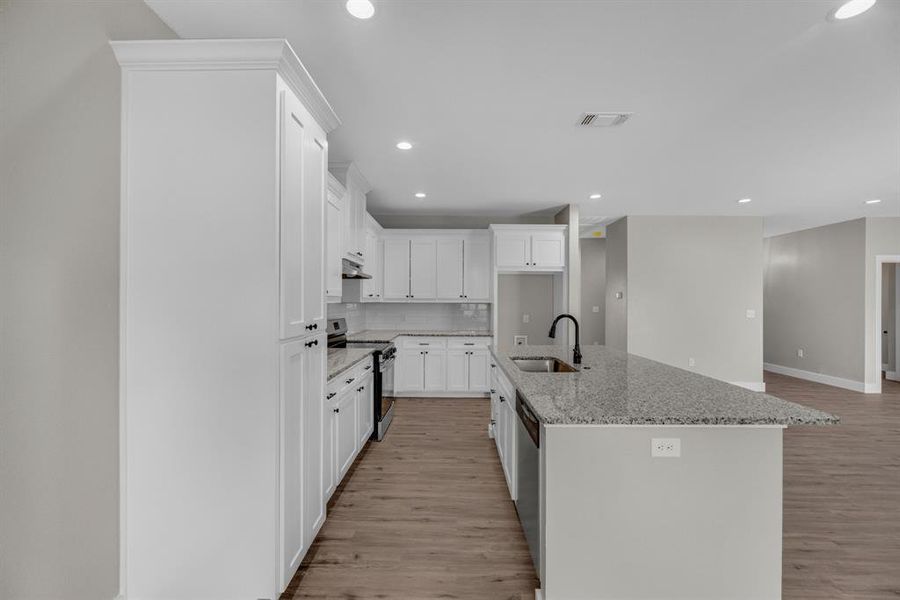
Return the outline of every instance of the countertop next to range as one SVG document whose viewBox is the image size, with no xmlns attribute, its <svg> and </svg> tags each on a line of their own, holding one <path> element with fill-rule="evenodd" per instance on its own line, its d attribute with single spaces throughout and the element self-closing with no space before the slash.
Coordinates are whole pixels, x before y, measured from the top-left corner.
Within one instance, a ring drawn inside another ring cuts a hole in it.
<svg viewBox="0 0 900 600">
<path fill-rule="evenodd" d="M 374 351 L 372 348 L 327 348 L 327 379 L 329 381 L 366 359 L 371 360 L 371 356 Z"/>
<path fill-rule="evenodd" d="M 572 364 L 571 352 L 561 346 L 519 346 L 511 354 L 492 350 L 496 362 L 536 415 L 544 424 L 651 425 L 822 425 L 840 422 L 836 416 L 762 393 L 755 392 L 689 371 L 602 346 L 587 346 L 583 348 L 583 362 L 577 373 L 537 373 L 520 371 L 510 357 L 554 357 Z"/>
<path fill-rule="evenodd" d="M 492 337 L 492 332 L 484 330 L 365 330 L 346 335 L 349 342 L 389 342 L 400 336 L 443 337 Z"/>
</svg>

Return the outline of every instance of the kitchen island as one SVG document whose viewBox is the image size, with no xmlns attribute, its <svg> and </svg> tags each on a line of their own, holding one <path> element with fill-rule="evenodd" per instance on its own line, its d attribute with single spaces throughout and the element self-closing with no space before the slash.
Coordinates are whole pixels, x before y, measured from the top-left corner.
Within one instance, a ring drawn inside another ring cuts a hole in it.
<svg viewBox="0 0 900 600">
<path fill-rule="evenodd" d="M 510 353 L 492 351 L 494 370 L 501 389 L 515 390 L 515 398 L 501 399 L 514 403 L 520 418 L 506 425 L 505 453 L 511 490 L 528 536 L 545 600 L 594 599 L 776 599 L 781 597 L 782 434 L 784 426 L 837 424 L 836 416 L 603 346 L 586 346 L 582 365 L 572 365 L 572 355 L 561 346 L 518 346 Z M 515 358 L 555 358 L 577 368 L 574 372 L 527 372 L 516 366 Z M 526 523 L 533 511 L 537 527 Z"/>
</svg>

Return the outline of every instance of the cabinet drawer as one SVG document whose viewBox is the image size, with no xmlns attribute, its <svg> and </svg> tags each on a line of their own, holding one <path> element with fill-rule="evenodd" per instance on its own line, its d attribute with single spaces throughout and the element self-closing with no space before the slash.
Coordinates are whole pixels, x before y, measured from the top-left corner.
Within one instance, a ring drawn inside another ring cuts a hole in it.
<svg viewBox="0 0 900 600">
<path fill-rule="evenodd" d="M 472 337 L 470 338 L 449 338 L 447 342 L 447 347 L 450 349 L 462 349 L 466 350 L 479 349 L 485 349 L 491 346 L 491 337 Z"/>
<path fill-rule="evenodd" d="M 372 371 L 372 362 L 371 355 L 357 365 L 341 373 L 328 382 L 326 389 L 326 399 L 333 398 L 352 385 L 358 385 L 361 380 Z"/>
<path fill-rule="evenodd" d="M 399 343 L 400 347 L 407 349 L 423 348 L 442 349 L 447 347 L 447 338 L 435 337 L 427 337 L 412 336 L 401 338 Z"/>
</svg>

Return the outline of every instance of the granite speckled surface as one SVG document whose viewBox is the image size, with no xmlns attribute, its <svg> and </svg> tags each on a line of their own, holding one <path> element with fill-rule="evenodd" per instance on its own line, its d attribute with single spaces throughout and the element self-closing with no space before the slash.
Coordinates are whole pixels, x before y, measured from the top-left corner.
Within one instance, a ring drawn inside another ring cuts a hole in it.
<svg viewBox="0 0 900 600">
<path fill-rule="evenodd" d="M 371 356 L 374 350 L 370 348 L 328 348 L 327 353 L 327 377 L 329 381 L 349 369 L 366 359 L 371 360 Z"/>
<path fill-rule="evenodd" d="M 556 357 L 572 365 L 571 351 L 559 346 L 519 346 L 509 354 L 491 350 L 496 363 L 543 423 L 548 424 L 721 425 L 751 425 L 766 424 L 789 425 L 821 425 L 839 423 L 836 416 L 762 393 L 754 392 L 692 372 L 602 346 L 587 346 L 583 348 L 583 362 L 576 373 L 532 373 L 521 371 L 511 362 L 511 357 Z"/>
<path fill-rule="evenodd" d="M 489 337 L 492 335 L 489 331 L 479 330 L 420 330 L 416 331 L 410 330 L 365 330 L 347 335 L 348 341 L 357 342 L 389 342 L 400 336 L 455 337 L 478 337 L 485 336 Z"/>
</svg>

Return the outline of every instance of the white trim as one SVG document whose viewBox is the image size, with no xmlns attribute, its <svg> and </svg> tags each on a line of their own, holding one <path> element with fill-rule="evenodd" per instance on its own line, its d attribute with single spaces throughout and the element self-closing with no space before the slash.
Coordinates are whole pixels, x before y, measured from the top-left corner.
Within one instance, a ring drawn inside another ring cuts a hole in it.
<svg viewBox="0 0 900 600">
<path fill-rule="evenodd" d="M 394 391 L 394 398 L 411 398 L 434 399 L 442 400 L 451 399 L 490 399 L 490 392 L 465 392 L 461 391 L 457 392 L 425 391 Z"/>
<path fill-rule="evenodd" d="M 873 393 L 867 390 L 866 384 L 862 382 L 814 372 L 784 366 L 770 363 L 764 363 L 764 369 L 776 373 L 823 384 L 846 389 L 858 392 Z"/>
<path fill-rule="evenodd" d="M 900 255 L 875 255 L 875 286 L 874 299 L 875 303 L 874 312 L 874 347 L 875 345 L 874 365 L 880 365 L 883 363 L 881 338 L 882 338 L 882 278 L 883 264 L 888 263 L 900 263 Z M 875 382 L 865 384 L 865 393 L 881 393 L 881 374 L 879 368 Z M 865 362 L 865 377 L 869 378 L 868 367 L 868 359 Z M 868 345 L 866 343 L 865 354 L 868 355 Z"/>
<path fill-rule="evenodd" d="M 199 40 L 142 40 L 110 42 L 116 57 L 123 70 L 274 70 L 280 74 L 327 134 L 340 125 L 341 121 L 286 39 L 203 39 Z"/>
<path fill-rule="evenodd" d="M 900 381 L 900 372 L 896 371 L 889 370 L 885 372 L 885 378 L 892 381 Z"/>
<path fill-rule="evenodd" d="M 765 382 L 729 382 L 730 384 L 747 389 L 751 391 L 758 392 L 765 392 L 766 386 Z"/>
</svg>

